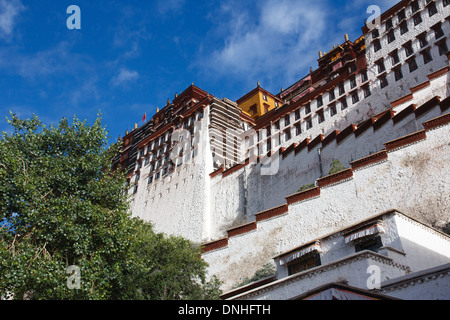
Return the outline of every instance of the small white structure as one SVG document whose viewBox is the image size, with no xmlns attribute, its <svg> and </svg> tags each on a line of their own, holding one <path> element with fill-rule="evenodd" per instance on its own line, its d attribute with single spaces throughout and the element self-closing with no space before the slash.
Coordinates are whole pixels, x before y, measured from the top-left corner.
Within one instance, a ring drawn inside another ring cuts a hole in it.
<svg viewBox="0 0 450 320">
<path fill-rule="evenodd" d="M 232 291 L 225 295 L 231 299 L 274 300 L 280 299 L 284 300 L 304 296 L 310 296 L 312 290 L 335 283 L 365 290 L 374 290 L 390 297 L 399 298 L 448 299 L 450 294 L 450 237 L 435 230 L 395 210 L 390 210 L 351 226 L 307 243 L 274 257 L 277 269 L 276 280 L 232 297 Z M 439 276 L 429 277 L 434 281 L 416 280 L 439 272 Z M 415 286 L 398 285 L 398 284 L 414 281 Z M 424 289 L 431 286 L 433 290 Z"/>
</svg>

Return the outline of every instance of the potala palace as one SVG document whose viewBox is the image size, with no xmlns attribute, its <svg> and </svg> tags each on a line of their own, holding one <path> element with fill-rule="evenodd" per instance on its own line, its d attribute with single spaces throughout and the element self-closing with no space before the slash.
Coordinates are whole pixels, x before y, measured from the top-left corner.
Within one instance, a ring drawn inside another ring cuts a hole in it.
<svg viewBox="0 0 450 320">
<path fill-rule="evenodd" d="M 223 299 L 450 299 L 450 96 L 450 36 L 450 1 L 446 0 L 401 1 L 385 12 L 374 22 L 363 22 L 361 37 L 352 41 L 346 34 L 327 52 L 318 52 L 318 66 L 289 87 L 272 94 L 255 81 L 255 88 L 236 101 L 215 97 L 193 84 L 169 101 L 150 120 L 124 135 L 122 151 L 114 160 L 114 166 L 127 170 L 132 214 L 153 223 L 156 231 L 184 237 L 203 247 L 203 258 L 209 265 L 209 273 L 223 281 Z M 235 287 L 269 264 L 274 273 L 243 286 Z"/>
</svg>

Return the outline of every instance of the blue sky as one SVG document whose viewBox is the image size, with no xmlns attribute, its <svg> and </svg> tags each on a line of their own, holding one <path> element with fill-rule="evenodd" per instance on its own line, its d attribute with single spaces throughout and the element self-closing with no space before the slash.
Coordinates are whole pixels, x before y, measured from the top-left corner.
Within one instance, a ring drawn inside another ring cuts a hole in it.
<svg viewBox="0 0 450 320">
<path fill-rule="evenodd" d="M 45 124 L 55 124 L 63 117 L 71 118 L 75 115 L 92 123 L 99 109 L 113 142 L 128 129 L 132 129 L 135 123 L 142 124 L 142 115 L 147 112 L 147 119 L 155 113 L 157 107 L 162 108 L 168 99 L 173 99 L 176 92 L 180 93 L 192 83 L 218 97 L 235 100 L 254 88 L 258 80 L 262 87 L 275 94 L 307 74 L 310 67 L 317 68 L 318 51 L 329 51 L 334 44 L 343 43 L 346 32 L 352 41 L 360 36 L 364 20 L 371 16 L 366 12 L 369 5 L 376 4 L 384 11 L 399 1 L 392 0 L 371 1 L 367 0 L 345 1 L 262 0 L 256 1 L 220 0 L 211 1 L 173 0 L 138 1 L 98 0 L 94 1 L 78 0 L 0 0 L 0 131 L 10 131 L 5 119 L 10 110 L 24 118 L 30 117 L 34 112 Z M 66 11 L 71 4 L 81 8 L 81 30 L 69 30 L 65 24 L 69 16 Z"/>
</svg>

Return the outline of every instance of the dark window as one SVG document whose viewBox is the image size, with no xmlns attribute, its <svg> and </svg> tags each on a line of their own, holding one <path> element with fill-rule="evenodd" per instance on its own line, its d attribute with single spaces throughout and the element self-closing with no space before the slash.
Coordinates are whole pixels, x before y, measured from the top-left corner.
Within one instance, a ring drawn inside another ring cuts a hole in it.
<svg viewBox="0 0 450 320">
<path fill-rule="evenodd" d="M 420 24 L 421 23 L 422 23 L 421 13 L 420 12 L 413 17 L 414 25 L 416 26 Z"/>
<path fill-rule="evenodd" d="M 329 101 L 331 101 L 335 99 L 335 94 L 334 89 L 330 91 L 329 92 Z"/>
<path fill-rule="evenodd" d="M 400 62 L 398 52 L 396 49 L 395 51 L 393 51 L 390 55 L 392 59 L 392 65 L 394 65 Z"/>
<path fill-rule="evenodd" d="M 301 124 L 299 123 L 298 122 L 295 126 L 296 131 L 296 135 L 300 135 L 302 133 L 301 128 Z"/>
<path fill-rule="evenodd" d="M 370 88 L 368 85 L 363 88 L 364 93 L 364 97 L 366 98 L 370 96 L 371 94 Z"/>
<path fill-rule="evenodd" d="M 411 58 L 413 59 L 409 59 L 407 62 L 409 66 L 409 71 L 412 72 L 418 69 L 418 68 L 415 58 Z"/>
<path fill-rule="evenodd" d="M 444 7 L 450 4 L 450 0 L 443 0 L 443 5 Z"/>
<path fill-rule="evenodd" d="M 312 118 L 310 117 L 304 121 L 306 121 L 306 126 L 307 130 L 313 127 L 312 120 Z"/>
<path fill-rule="evenodd" d="M 435 35 L 435 39 L 439 39 L 440 37 L 444 36 L 444 33 L 442 29 L 441 24 L 439 24 L 432 27 L 432 28 L 434 31 Z"/>
<path fill-rule="evenodd" d="M 384 77 L 379 78 L 380 82 L 380 87 L 383 88 L 387 86 L 388 85 L 388 81 L 386 76 L 382 76 Z"/>
<path fill-rule="evenodd" d="M 397 81 L 403 78 L 403 76 L 402 71 L 400 67 L 399 67 L 395 69 L 394 70 L 395 80 Z"/>
<path fill-rule="evenodd" d="M 267 151 L 270 151 L 272 146 L 270 137 L 267 141 L 267 145 L 266 143 L 267 147 Z"/>
<path fill-rule="evenodd" d="M 441 43 L 437 43 L 439 50 L 439 55 L 443 55 L 447 53 L 448 51 L 448 47 L 446 43 L 445 38 L 444 41 L 439 42 Z"/>
<path fill-rule="evenodd" d="M 377 252 L 377 250 L 383 246 L 380 235 L 379 237 L 374 238 L 366 239 L 359 242 L 355 245 L 355 251 L 358 252 L 365 250 L 369 250 L 372 251 Z"/>
<path fill-rule="evenodd" d="M 400 24 L 400 30 L 402 36 L 404 34 L 409 31 L 408 30 L 407 22 L 405 21 Z"/>
<path fill-rule="evenodd" d="M 356 87 L 357 84 L 356 79 L 355 77 L 354 77 L 350 79 L 350 85 L 352 89 Z"/>
<path fill-rule="evenodd" d="M 390 43 L 394 41 L 395 39 L 395 37 L 394 30 L 392 30 L 388 33 L 387 37 L 388 39 L 388 43 Z"/>
<path fill-rule="evenodd" d="M 368 79 L 367 71 L 365 71 L 361 73 L 361 82 L 365 82 L 369 80 Z"/>
<path fill-rule="evenodd" d="M 289 141 L 291 138 L 291 132 L 289 128 L 288 130 L 283 131 L 285 132 L 285 141 Z"/>
<path fill-rule="evenodd" d="M 430 50 L 425 50 L 420 53 L 424 56 L 423 57 L 424 64 L 426 64 L 432 61 L 433 60 Z"/>
<path fill-rule="evenodd" d="M 336 106 L 334 105 L 333 105 L 329 107 L 330 111 L 330 115 L 331 117 L 337 114 Z"/>
<path fill-rule="evenodd" d="M 413 54 L 414 52 L 412 46 L 412 42 L 410 41 L 408 42 L 404 45 L 406 56 L 409 56 Z"/>
<path fill-rule="evenodd" d="M 300 118 L 300 110 L 299 109 L 295 111 L 295 121 L 299 120 Z"/>
<path fill-rule="evenodd" d="M 359 102 L 359 96 L 358 92 L 355 92 L 352 96 L 352 101 L 354 105 L 355 103 Z"/>
<path fill-rule="evenodd" d="M 285 121 L 285 126 L 289 125 L 290 123 L 290 115 L 289 114 L 284 117 Z"/>
<path fill-rule="evenodd" d="M 428 41 L 426 39 L 426 32 L 423 33 L 418 36 L 418 38 L 420 46 L 420 48 L 422 48 L 426 46 L 427 44 L 428 46 Z"/>
<path fill-rule="evenodd" d="M 379 51 L 381 48 L 381 44 L 379 39 L 377 39 L 373 41 L 374 49 L 375 52 Z"/>
<path fill-rule="evenodd" d="M 413 13 L 419 10 L 420 9 L 419 2 L 418 0 L 414 1 L 411 4 L 411 8 Z"/>
<path fill-rule="evenodd" d="M 310 104 L 307 104 L 305 107 L 305 114 L 307 114 L 311 113 L 311 109 Z"/>
<path fill-rule="evenodd" d="M 318 107 L 321 107 L 323 105 L 323 101 L 322 96 L 321 96 L 317 98 L 317 103 Z"/>
<path fill-rule="evenodd" d="M 320 111 L 316 114 L 318 114 L 318 122 L 321 123 L 325 121 L 324 112 L 322 111 Z"/>
<path fill-rule="evenodd" d="M 339 87 L 339 94 L 341 95 L 345 93 L 345 90 L 344 85 L 342 82 Z"/>
<path fill-rule="evenodd" d="M 288 274 L 290 275 L 304 271 L 321 265 L 321 262 L 319 253 L 315 252 L 316 253 L 312 253 L 305 255 L 305 256 L 295 260 L 288 264 Z"/>
<path fill-rule="evenodd" d="M 347 101 L 348 100 L 345 99 L 341 100 L 341 110 L 343 110 L 347 108 L 348 106 Z"/>
<path fill-rule="evenodd" d="M 400 21 L 406 18 L 405 10 L 404 9 L 402 10 L 398 13 L 398 20 Z"/>
<path fill-rule="evenodd" d="M 388 19 L 385 24 L 386 30 L 386 31 L 393 27 L 392 19 Z"/>
<path fill-rule="evenodd" d="M 372 32 L 372 39 L 378 38 L 379 36 L 379 31 L 380 30 L 376 29 Z"/>
<path fill-rule="evenodd" d="M 385 71 L 385 67 L 383 59 L 380 59 L 380 60 L 376 62 L 376 63 L 378 67 L 378 73 L 381 73 Z"/>
<path fill-rule="evenodd" d="M 437 13 L 437 9 L 435 4 L 434 2 L 432 3 L 428 6 L 428 10 L 429 14 L 430 17 Z"/>
</svg>

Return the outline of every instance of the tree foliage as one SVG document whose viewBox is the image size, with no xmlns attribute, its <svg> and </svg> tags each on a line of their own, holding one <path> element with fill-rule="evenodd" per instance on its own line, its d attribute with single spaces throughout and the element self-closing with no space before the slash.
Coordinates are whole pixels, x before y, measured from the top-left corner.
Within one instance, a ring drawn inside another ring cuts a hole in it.
<svg viewBox="0 0 450 320">
<path fill-rule="evenodd" d="M 13 134 L 2 133 L 0 144 L 0 221 L 3 221 L 0 231 L 0 297 L 43 299 L 165 299 L 189 298 L 193 294 L 218 297 L 218 282 L 205 282 L 206 266 L 195 249 L 187 240 L 155 234 L 149 224 L 130 217 L 128 197 L 124 175 L 119 171 L 111 172 L 111 158 L 120 151 L 118 145 L 108 146 L 106 130 L 102 127 L 100 114 L 93 125 L 89 125 L 75 117 L 71 123 L 66 119 L 62 119 L 57 126 L 46 127 L 35 115 L 32 119 L 21 120 L 13 113 L 8 121 L 13 127 Z M 80 289 L 69 288 L 67 266 L 79 266 L 81 273 Z"/>
<path fill-rule="evenodd" d="M 330 169 L 329 173 L 330 175 L 347 169 L 347 168 L 343 166 L 339 160 L 333 160 L 330 165 Z"/>
</svg>

